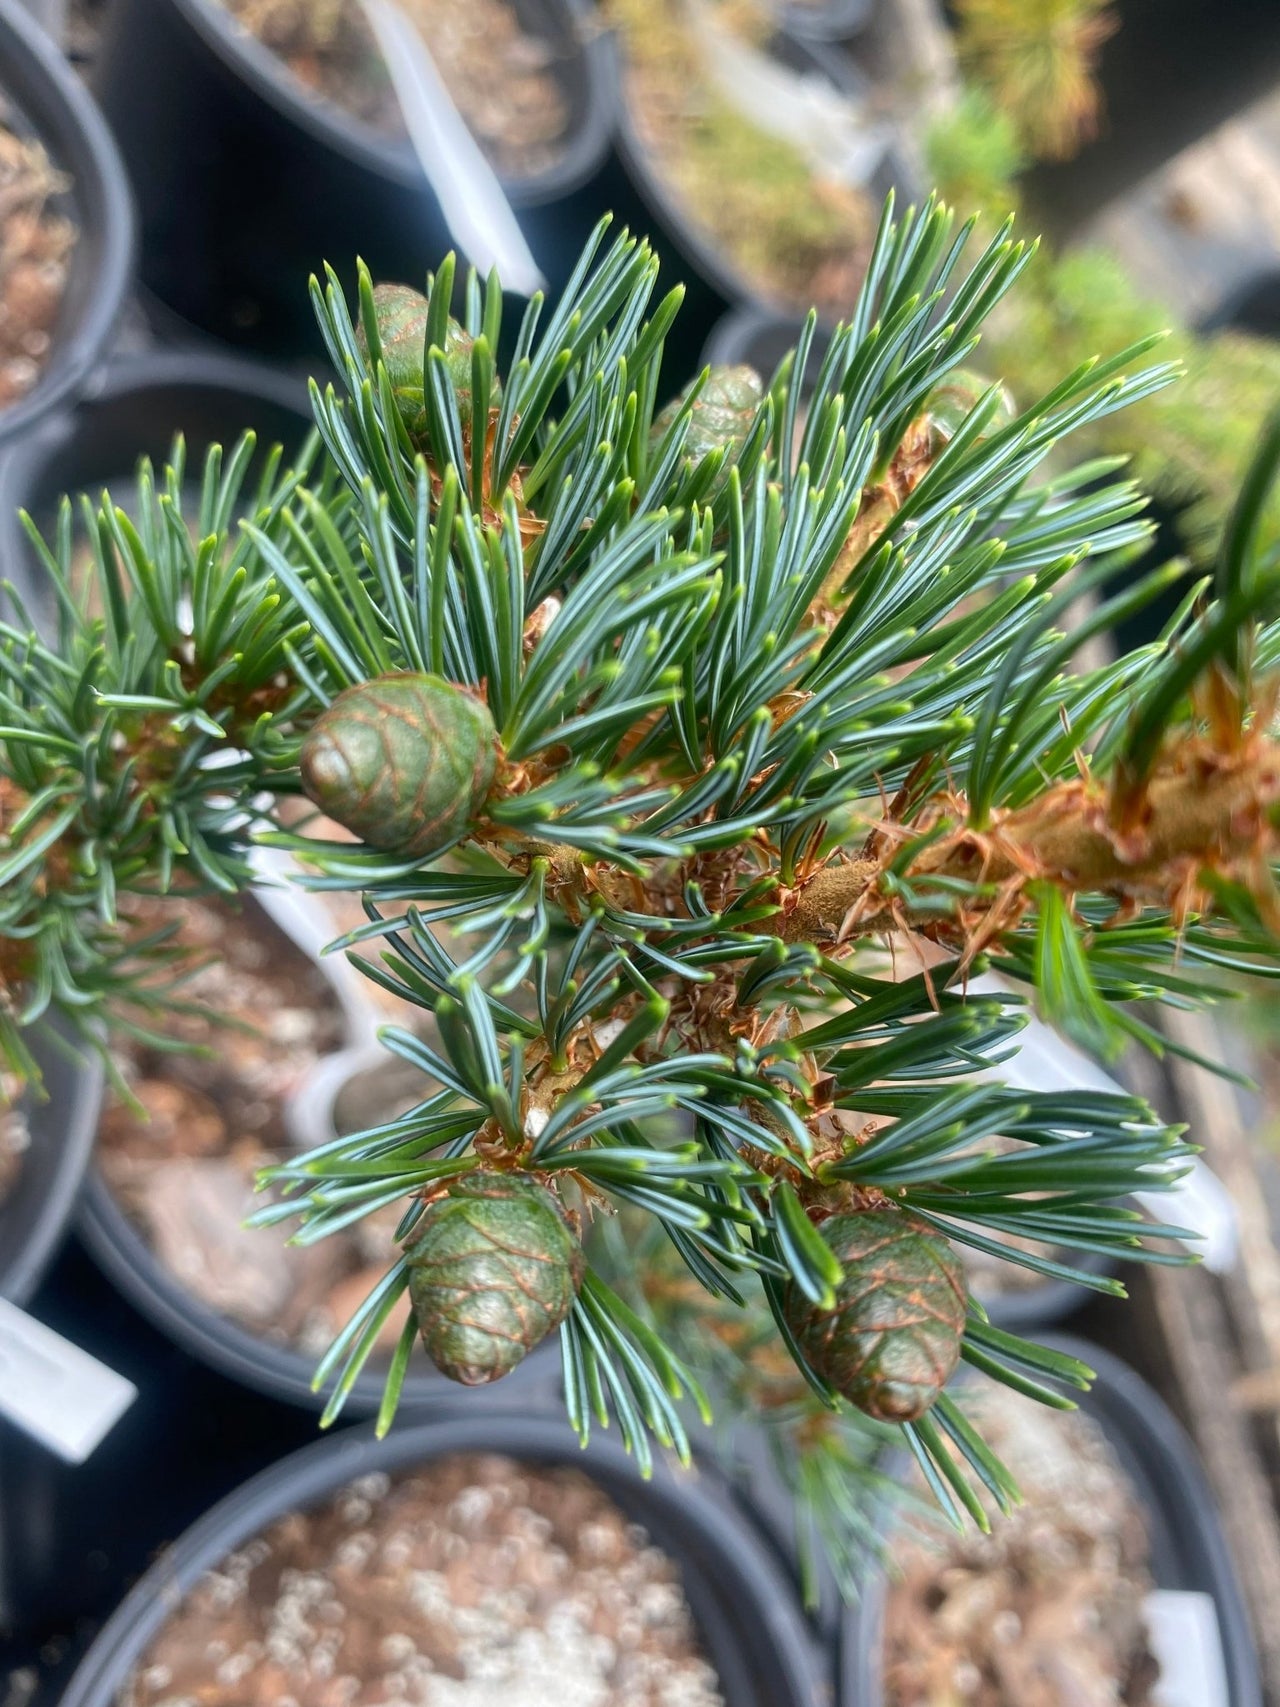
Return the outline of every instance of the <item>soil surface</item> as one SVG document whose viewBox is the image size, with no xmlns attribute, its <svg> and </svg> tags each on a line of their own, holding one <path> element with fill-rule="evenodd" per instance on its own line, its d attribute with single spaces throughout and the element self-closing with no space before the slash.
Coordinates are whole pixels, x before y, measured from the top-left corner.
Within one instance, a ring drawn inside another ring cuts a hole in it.
<svg viewBox="0 0 1280 1707">
<path fill-rule="evenodd" d="M 223 1561 L 169 1621 L 120 1694 L 120 1707 L 449 1707 L 722 1707 L 716 1677 L 701 1654 L 676 1565 L 589 1480 L 575 1469 L 535 1469 L 498 1456 L 466 1455 L 444 1459 L 393 1481 L 380 1473 L 363 1477 L 315 1512 L 290 1514 Z"/>
<path fill-rule="evenodd" d="M 831 318 L 848 315 L 867 268 L 880 209 L 863 189 L 815 173 L 794 147 L 757 127 L 717 91 L 677 0 L 605 0 L 604 11 L 621 30 L 626 48 L 624 91 L 637 137 L 686 215 L 775 306 L 806 312 L 814 305 Z M 759 32 L 750 7 L 739 33 L 750 39 Z M 723 23 L 737 23 L 727 6 L 719 14 Z"/>
<path fill-rule="evenodd" d="M 987 1439 L 1013 1471 L 1026 1502 L 1009 1517 L 994 1516 L 992 1535 L 946 1532 L 907 1536 L 893 1546 L 893 1565 L 902 1578 L 890 1589 L 885 1620 L 885 1700 L 888 1707 L 1139 1707 L 1150 1707 L 1159 1669 L 1147 1643 L 1142 1602 L 1151 1589 L 1145 1524 L 1131 1487 L 1098 1426 L 1084 1414 L 1055 1412 L 1002 1388 L 967 1408 Z"/>
<path fill-rule="evenodd" d="M 39 379 L 52 350 L 56 323 L 69 272 L 69 259 L 78 236 L 74 223 L 52 208 L 51 201 L 70 187 L 70 179 L 53 168 L 43 147 L 34 139 L 21 137 L 5 126 L 5 99 L 0 95 L 0 409 L 8 407 L 30 392 Z"/>
<path fill-rule="evenodd" d="M 203 1302 L 258 1335 L 314 1355 L 323 1351 L 397 1254 L 393 1236 L 401 1211 L 394 1206 L 311 1246 L 288 1246 L 289 1226 L 245 1229 L 244 1218 L 265 1200 L 253 1192 L 256 1173 L 288 1152 L 285 1101 L 322 1059 L 346 1044 L 344 1018 L 326 977 L 266 916 L 250 905 L 239 911 L 218 902 L 184 900 L 147 904 L 148 924 L 181 919 L 177 940 L 200 968 L 179 987 L 182 1001 L 196 1011 L 169 1005 L 152 1023 L 178 1050 L 124 1038 L 112 1047 L 117 1064 L 140 1110 L 118 1094 L 109 1100 L 100 1128 L 99 1163 L 109 1186 L 162 1262 Z M 343 1093 L 347 1130 L 402 1111 L 424 1094 L 424 1079 L 387 1056 L 385 1066 L 354 1081 Z M 393 1311 L 383 1335 L 388 1351 L 393 1347 L 408 1310 Z"/>
<path fill-rule="evenodd" d="M 528 178 L 549 167 L 562 153 L 570 116 L 564 85 L 556 73 L 557 46 L 523 28 L 516 7 L 503 0 L 399 0 L 411 20 L 418 26 L 457 108 L 497 172 L 512 179 Z M 224 0 L 236 19 L 281 59 L 313 95 L 333 103 L 388 136 L 404 136 L 405 125 L 383 61 L 358 0 Z"/>
</svg>

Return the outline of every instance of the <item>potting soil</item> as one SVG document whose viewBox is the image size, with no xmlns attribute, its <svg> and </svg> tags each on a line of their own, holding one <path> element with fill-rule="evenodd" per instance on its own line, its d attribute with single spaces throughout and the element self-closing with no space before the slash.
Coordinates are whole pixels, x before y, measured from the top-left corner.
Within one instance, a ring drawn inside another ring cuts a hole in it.
<svg viewBox="0 0 1280 1707">
<path fill-rule="evenodd" d="M 1142 1606 L 1151 1586 L 1146 1528 L 1135 1495 L 1098 1425 L 1081 1413 L 1057 1412 L 1003 1388 L 975 1395 L 974 1421 L 1017 1479 L 1026 1502 L 1007 1517 L 995 1517 L 991 1535 L 935 1531 L 907 1535 L 894 1544 L 891 1561 L 900 1578 L 889 1591 L 885 1620 L 885 1707 L 1117 1707 L 1149 1707 L 1159 1669 L 1148 1644 Z"/>
<path fill-rule="evenodd" d="M 418 26 L 454 102 L 486 155 L 500 173 L 516 178 L 533 176 L 559 157 L 569 117 L 565 95 L 554 69 L 555 47 L 523 27 L 516 9 L 506 0 L 400 0 L 407 15 Z M 238 21 L 284 61 L 306 89 L 389 136 L 405 135 L 404 120 L 383 61 L 358 0 L 225 0 Z"/>
<path fill-rule="evenodd" d="M 69 259 L 78 235 L 75 223 L 51 207 L 52 199 L 70 187 L 70 180 L 54 168 L 38 140 L 17 135 L 0 121 L 0 410 L 16 402 L 33 389 L 52 353 L 57 317 L 68 278 Z"/>
<path fill-rule="evenodd" d="M 119 1696 L 119 1707 L 373 1707 L 714 1707 L 723 1703 L 714 1672 L 702 1656 L 676 1565 L 586 1477 L 572 1468 L 532 1468 L 495 1455 L 449 1457 L 393 1481 L 381 1473 L 363 1477 L 315 1512 L 290 1514 L 227 1558 L 202 1581 L 157 1637 Z"/>
</svg>

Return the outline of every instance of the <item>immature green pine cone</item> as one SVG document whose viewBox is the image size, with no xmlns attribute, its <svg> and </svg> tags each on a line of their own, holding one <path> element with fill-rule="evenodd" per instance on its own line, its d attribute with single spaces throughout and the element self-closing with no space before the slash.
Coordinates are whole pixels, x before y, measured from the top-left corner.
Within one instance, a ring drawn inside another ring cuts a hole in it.
<svg viewBox="0 0 1280 1707">
<path fill-rule="evenodd" d="M 410 287 L 397 284 L 380 284 L 374 287 L 373 298 L 383 358 L 401 417 L 414 447 L 426 450 L 428 442 L 428 423 L 424 390 L 428 297 Z M 470 428 L 472 418 L 471 363 L 473 340 L 455 320 L 449 318 L 444 352 L 463 427 Z M 357 326 L 357 341 L 363 353 L 368 354 L 363 325 Z M 495 377 L 494 396 L 501 396 L 500 386 Z"/>
<path fill-rule="evenodd" d="M 922 1416 L 939 1396 L 959 1361 L 968 1294 L 962 1266 L 947 1241 L 904 1212 L 890 1209 L 835 1215 L 823 1224 L 820 1232 L 845 1269 L 832 1310 L 819 1309 L 793 1285 L 786 1299 L 786 1317 L 811 1367 L 865 1414 L 886 1422 L 906 1422 Z"/>
<path fill-rule="evenodd" d="M 946 382 L 930 394 L 925 407 L 937 451 L 942 449 L 954 435 L 966 417 L 993 382 L 987 377 L 968 369 L 955 369 L 947 377 Z M 988 438 L 1012 421 L 1017 415 L 1016 403 L 1008 389 L 1002 383 L 996 410 L 979 438 Z"/>
<path fill-rule="evenodd" d="M 496 731 L 486 706 L 459 688 L 430 674 L 406 673 L 379 677 L 343 690 L 317 718 L 302 744 L 300 766 L 304 792 L 320 809 L 372 847 L 418 859 L 436 854 L 459 840 L 486 800 L 494 778 L 497 754 Z"/>
<path fill-rule="evenodd" d="M 693 406 L 684 445 L 684 457 L 695 464 L 715 450 L 724 449 L 726 466 L 732 463 L 740 452 L 764 394 L 763 383 L 758 373 L 747 365 L 712 367 L 706 383 Z M 651 439 L 655 444 L 671 426 L 694 388 L 692 382 L 654 419 Z"/>
<path fill-rule="evenodd" d="M 420 1224 L 423 1229 L 408 1253 L 410 1295 L 425 1349 L 444 1375 L 467 1386 L 486 1384 L 504 1376 L 568 1317 L 586 1268 L 583 1253 L 552 1194 L 534 1180 L 479 1170 L 451 1185 L 448 1195 L 430 1204 Z"/>
</svg>

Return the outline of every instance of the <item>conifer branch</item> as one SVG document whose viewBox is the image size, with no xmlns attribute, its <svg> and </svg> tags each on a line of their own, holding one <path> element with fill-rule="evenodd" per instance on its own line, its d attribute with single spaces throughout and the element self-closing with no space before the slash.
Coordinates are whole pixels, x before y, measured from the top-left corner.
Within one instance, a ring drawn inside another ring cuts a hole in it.
<svg viewBox="0 0 1280 1707">
<path fill-rule="evenodd" d="M 962 366 L 1031 252 L 1005 228 L 968 260 L 971 231 L 933 201 L 899 221 L 887 208 L 863 290 L 805 390 L 814 321 L 775 375 L 714 371 L 662 407 L 657 375 L 680 293 L 655 298 L 656 264 L 643 243 L 598 232 L 558 307 L 531 302 L 502 375 L 500 283 L 470 279 L 455 321 L 451 259 L 418 292 L 362 279 L 354 317 L 333 275 L 312 296 L 341 387 L 312 390 L 319 441 L 291 474 L 272 458 L 250 491 L 251 443 L 206 466 L 194 542 L 183 519 L 182 455 L 157 482 L 144 473 L 133 521 L 108 500 L 80 511 L 91 560 L 81 586 L 70 507 L 43 559 L 58 612 L 55 638 L 21 612 L 0 630 L 0 1041 L 21 1057 L 21 1030 L 50 1009 L 138 1024 L 167 948 L 128 935 L 128 895 L 244 890 L 255 840 L 292 848 L 315 887 L 360 892 L 367 921 L 334 945 L 405 1008 L 382 1042 L 423 1078 L 414 1108 L 270 1169 L 259 1221 L 309 1243 L 395 1202 L 402 1210 L 387 1270 L 321 1364 L 335 1415 L 405 1292 L 429 1356 L 466 1385 L 495 1378 L 558 1329 L 569 1413 L 581 1433 L 615 1419 L 632 1450 L 688 1449 L 687 1404 L 705 1413 L 698 1334 L 671 1334 L 671 1298 L 701 1314 L 749 1393 L 762 1359 L 736 1357 L 732 1321 L 785 1387 L 799 1490 L 817 1495 L 887 1431 L 898 1431 L 956 1518 L 1008 1478 L 942 1391 L 958 1360 L 1055 1404 L 1088 1374 L 1072 1361 L 994 1329 L 968 1294 L 963 1247 L 1110 1292 L 1121 1283 L 1076 1265 L 1073 1252 L 1162 1261 L 1178 1229 L 1143 1220 L 1128 1201 L 1178 1183 L 1191 1151 L 1136 1097 L 1007 1090 L 989 1080 L 1027 1018 L 1023 998 L 970 993 L 967 976 L 991 963 L 1029 987 L 1046 1018 L 1103 1055 L 1134 1039 L 1161 1048 L 1141 1005 L 1211 1001 L 1237 969 L 1279 976 L 1272 871 L 1280 774 L 1268 720 L 1280 648 L 1275 576 L 1248 543 L 1270 467 L 1259 463 L 1214 587 L 1197 588 L 1159 641 L 1088 674 L 1071 664 L 1080 640 L 1142 607 L 1169 579 L 1160 571 L 1112 596 L 1082 626 L 1072 608 L 1149 538 L 1141 496 L 1112 463 L 1046 467 L 1070 435 L 1171 381 L 1144 344 L 1085 365 L 1025 405 Z M 841 1573 L 864 1534 L 855 1501 L 839 1502 Z M 408 1364 L 405 1342 L 390 1367 L 379 1427 L 390 1426 Z M 608 1236 L 619 1210 L 646 1229 L 628 1256 Z M 302 797 L 346 831 L 344 840 L 282 808 Z M 654 1238 L 679 1266 L 679 1286 L 655 1285 Z"/>
</svg>

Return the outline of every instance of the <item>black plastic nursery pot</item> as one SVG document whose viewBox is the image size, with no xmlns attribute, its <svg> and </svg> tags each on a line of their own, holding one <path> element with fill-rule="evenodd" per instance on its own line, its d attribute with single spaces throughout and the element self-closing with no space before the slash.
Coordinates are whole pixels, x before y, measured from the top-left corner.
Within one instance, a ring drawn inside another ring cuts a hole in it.
<svg viewBox="0 0 1280 1707">
<path fill-rule="evenodd" d="M 1082 1360 L 1097 1373 L 1092 1391 L 1080 1396 L 1080 1408 L 1099 1425 L 1142 1506 L 1150 1538 L 1150 1566 L 1156 1589 L 1193 1592 L 1209 1596 L 1214 1606 L 1226 1689 L 1225 1707 L 1263 1707 L 1262 1687 L 1247 1610 L 1206 1477 L 1191 1442 L 1163 1401 L 1127 1364 L 1093 1344 L 1063 1335 L 1036 1335 L 1044 1343 Z M 881 1665 L 885 1585 L 882 1577 L 869 1585 L 861 1603 L 847 1613 L 841 1647 L 839 1707 L 884 1707 Z"/>
<path fill-rule="evenodd" d="M 46 365 L 31 391 L 0 413 L 0 449 L 22 440 L 42 418 L 77 395 L 104 357 L 131 281 L 134 243 L 133 209 L 123 164 L 104 119 L 64 59 L 19 0 L 0 0 L 0 96 L 13 106 L 6 122 L 19 131 L 29 130 L 44 147 L 54 168 L 68 175 L 72 185 L 50 204 L 75 222 L 78 231 Z"/>
<path fill-rule="evenodd" d="M 74 1238 L 67 1242 L 28 1306 L 36 1319 L 134 1384 L 138 1396 L 82 1464 L 68 1465 L 37 1441 L 0 1422 L 0 1681 L 10 1664 L 55 1665 L 65 1679 L 68 1654 L 79 1651 L 165 1544 L 251 1476 L 318 1438 L 316 1415 L 266 1399 L 199 1362 L 138 1314 Z M 57 1697 L 40 1695 L 37 1707 L 50 1707 Z"/>
<path fill-rule="evenodd" d="M 976 1294 L 995 1326 L 1015 1332 L 1035 1334 L 1040 1327 L 1061 1322 L 1078 1310 L 1094 1295 L 1088 1287 L 1071 1281 L 1041 1279 L 1021 1289 L 983 1293 L 979 1287 Z M 1096 1252 L 1071 1252 L 1068 1260 L 1071 1265 L 1093 1275 L 1104 1276 L 1114 1274 L 1118 1265 Z"/>
<path fill-rule="evenodd" d="M 42 1074 L 43 1092 L 28 1091 L 23 1108 L 30 1143 L 22 1154 L 17 1179 L 0 1205 L 0 1298 L 20 1307 L 30 1306 L 69 1229 L 78 1204 L 89 1164 L 102 1100 L 103 1073 L 100 1058 L 51 1026 L 48 1032 L 33 1030 L 27 1040 Z M 23 1601 L 32 1539 L 24 1503 L 31 1481 L 24 1473 L 14 1478 L 13 1467 L 47 1454 L 20 1437 L 0 1419 L 0 1630 L 15 1618 Z M 4 1379 L 4 1358 L 0 1354 L 0 1380 Z"/>
<path fill-rule="evenodd" d="M 312 99 L 282 61 L 251 36 L 217 0 L 112 0 L 93 83 L 124 156 L 140 209 L 140 280 L 166 308 L 196 327 L 244 347 L 284 358 L 322 350 L 308 298 L 308 279 L 329 261 L 350 285 L 360 255 L 378 278 L 418 284 L 454 244 L 408 141 L 389 140 L 328 102 Z M 595 180 L 608 153 L 612 121 L 606 51 L 585 0 L 519 0 L 519 13 L 532 29 L 552 41 L 571 112 L 562 155 L 547 169 L 503 185 L 552 290 L 562 284 L 604 204 Z"/>
<path fill-rule="evenodd" d="M 1064 238 L 1087 224 L 1107 202 L 1126 193 L 1177 154 L 1270 93 L 1280 72 L 1280 11 L 1271 0 L 1119 0 L 1114 9 L 1120 26 L 1105 42 L 1097 61 L 1104 119 L 1072 159 L 1035 164 L 1024 181 L 1037 224 Z"/>
<path fill-rule="evenodd" d="M 1206 335 L 1227 329 L 1273 339 L 1280 338 L 1280 271 L 1269 265 L 1261 268 L 1232 289 L 1214 309 L 1200 323 L 1197 330 Z"/>
<path fill-rule="evenodd" d="M 96 1056 L 60 1037 L 35 1035 L 29 1040 L 43 1075 L 43 1096 L 31 1091 L 25 1106 L 30 1143 L 23 1153 L 16 1183 L 0 1205 L 0 1297 L 20 1306 L 26 1305 L 37 1289 L 75 1213 L 89 1163 L 102 1097 L 102 1067 Z"/>
<path fill-rule="evenodd" d="M 184 434 L 189 468 L 197 468 L 209 444 L 233 442 L 246 428 L 256 431 L 260 447 L 277 443 L 296 451 L 312 425 L 305 385 L 264 365 L 218 353 L 169 350 L 118 358 L 109 365 L 90 396 L 50 419 L 0 459 L 0 562 L 39 609 L 42 572 L 17 515 L 26 509 L 44 530 L 63 494 L 85 492 L 95 499 L 105 485 L 129 486 L 140 458 L 147 455 L 158 468 L 168 459 L 175 434 Z"/>
<path fill-rule="evenodd" d="M 583 1471 L 677 1563 L 706 1657 L 715 1669 L 728 1707 L 811 1707 L 821 1698 L 820 1667 L 789 1582 L 709 1471 L 679 1472 L 660 1462 L 647 1483 L 615 1440 L 596 1437 L 584 1454 L 566 1422 L 480 1407 L 398 1427 L 380 1443 L 365 1430 L 351 1431 L 302 1450 L 257 1477 L 212 1510 L 159 1559 L 106 1624 L 62 1697 L 62 1707 L 110 1707 L 134 1665 L 186 1591 L 230 1552 L 288 1513 L 319 1504 L 354 1478 L 374 1472 L 396 1473 L 457 1453 L 501 1453 L 535 1466 L 571 1466 Z"/>
<path fill-rule="evenodd" d="M 817 43 L 845 42 L 854 37 L 868 26 L 874 10 L 874 0 L 789 0 L 774 7 L 780 23 L 790 35 Z"/>
<path fill-rule="evenodd" d="M 617 147 L 619 167 L 612 186 L 614 211 L 631 227 L 648 237 L 662 263 L 661 289 L 682 282 L 686 297 L 666 345 L 672 384 L 683 384 L 693 370 L 703 344 L 730 309 L 767 319 L 787 320 L 786 312 L 766 302 L 759 288 L 687 211 L 640 139 L 625 91 L 624 47 L 617 43 L 618 108 Z M 774 37 L 769 51 L 790 69 L 824 78 L 850 99 L 865 95 L 868 83 L 853 61 L 837 47 L 801 38 L 789 28 Z M 895 187 L 901 195 L 912 188 L 904 162 L 891 149 L 865 188 L 877 204 Z"/>
<path fill-rule="evenodd" d="M 787 355 L 794 349 L 804 324 L 802 316 L 786 316 L 761 307 L 740 307 L 720 318 L 702 346 L 701 365 L 728 366 L 746 364 L 756 369 L 767 382 Z M 806 379 L 815 381 L 822 356 L 822 338 L 818 337 L 811 348 Z"/>
</svg>

